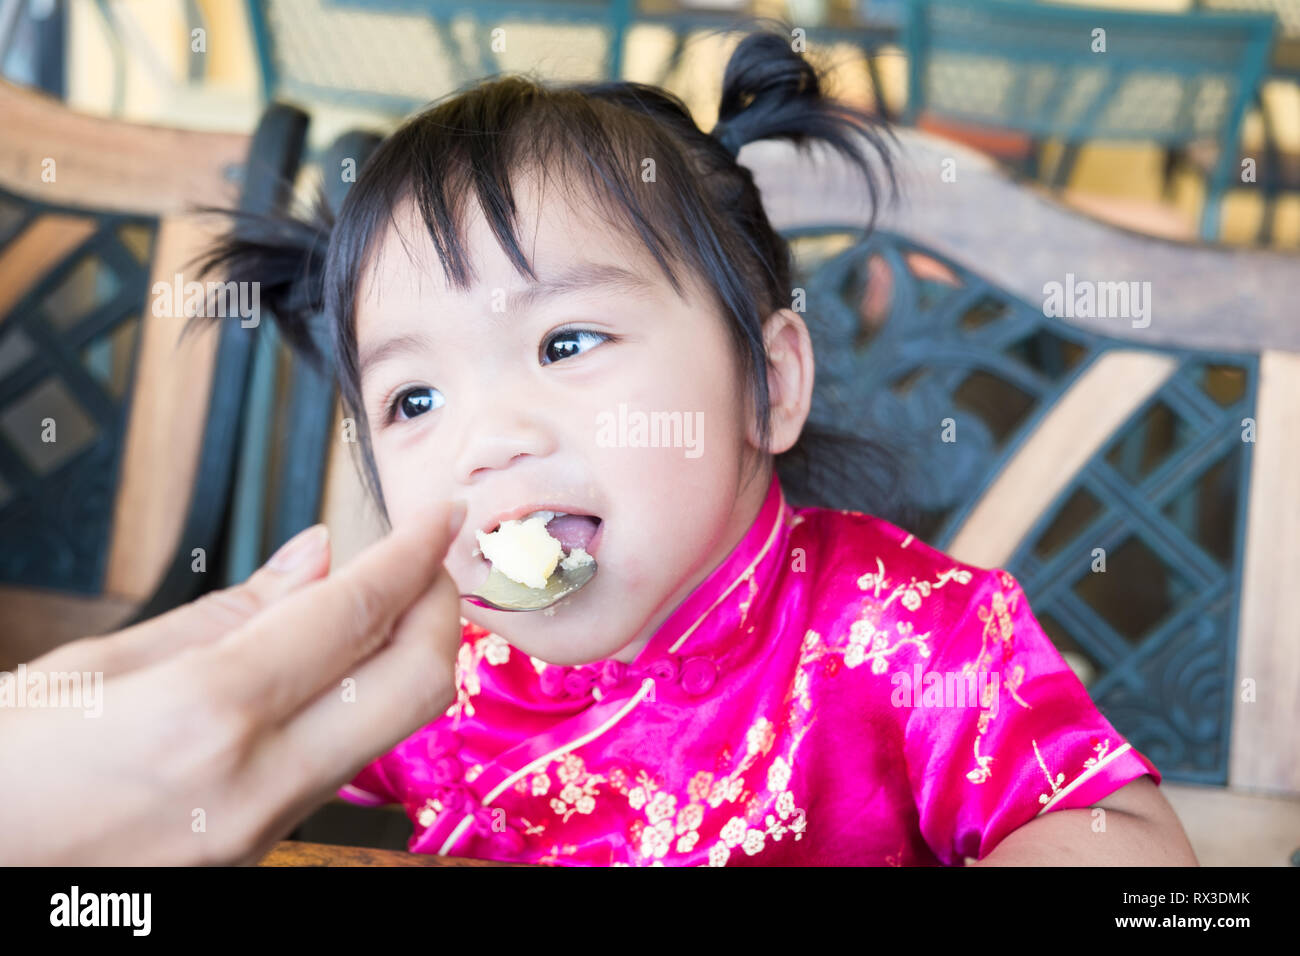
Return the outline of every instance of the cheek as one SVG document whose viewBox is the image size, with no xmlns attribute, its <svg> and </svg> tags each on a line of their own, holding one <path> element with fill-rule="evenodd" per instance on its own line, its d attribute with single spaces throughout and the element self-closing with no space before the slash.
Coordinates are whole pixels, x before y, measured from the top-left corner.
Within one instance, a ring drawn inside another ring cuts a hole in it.
<svg viewBox="0 0 1300 956">
<path fill-rule="evenodd" d="M 730 338 L 716 317 L 698 318 L 676 318 L 673 331 L 662 338 L 653 351 L 647 351 L 635 369 L 625 369 L 608 387 L 591 396 L 599 405 L 598 411 L 616 412 L 619 401 L 647 411 L 688 413 L 702 417 L 710 448 L 720 453 L 741 427 L 748 407 Z"/>
<path fill-rule="evenodd" d="M 402 524 L 408 516 L 431 501 L 450 496 L 450 489 L 445 480 L 448 470 L 439 463 L 429 460 L 428 449 L 419 443 L 405 443 L 384 438 L 373 443 L 374 456 L 381 488 L 391 524 L 396 527 Z"/>
</svg>

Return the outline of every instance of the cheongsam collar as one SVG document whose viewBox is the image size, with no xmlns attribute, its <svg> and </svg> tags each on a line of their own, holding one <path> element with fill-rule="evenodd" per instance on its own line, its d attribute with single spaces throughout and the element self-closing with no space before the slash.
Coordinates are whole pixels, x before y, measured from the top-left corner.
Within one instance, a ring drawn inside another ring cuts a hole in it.
<svg viewBox="0 0 1300 956">
<path fill-rule="evenodd" d="M 785 544 L 794 518 L 774 469 L 763 504 L 743 539 L 664 621 L 631 664 L 611 659 L 573 666 L 548 665 L 538 674 L 542 692 L 548 697 L 566 699 L 589 697 L 598 700 L 619 688 L 635 687 L 646 677 L 677 684 L 690 696 L 706 695 L 736 663 L 754 653 L 754 644 L 764 636 L 756 633 L 754 621 L 761 620 L 760 605 L 777 598 L 774 583 L 782 567 L 786 550 Z"/>
</svg>

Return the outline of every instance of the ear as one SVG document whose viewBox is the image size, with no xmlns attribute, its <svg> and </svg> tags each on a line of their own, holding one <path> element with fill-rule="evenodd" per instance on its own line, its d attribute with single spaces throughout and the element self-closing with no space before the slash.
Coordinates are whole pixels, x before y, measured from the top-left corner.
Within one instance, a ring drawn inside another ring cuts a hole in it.
<svg viewBox="0 0 1300 956">
<path fill-rule="evenodd" d="M 815 364 L 811 340 L 803 319 L 792 310 L 783 309 L 772 314 L 764 323 L 764 341 L 767 358 L 767 378 L 770 402 L 770 441 L 763 451 L 775 455 L 784 452 L 795 444 L 810 412 Z M 749 444 L 760 449 L 757 427 L 751 416 L 748 426 Z"/>
</svg>

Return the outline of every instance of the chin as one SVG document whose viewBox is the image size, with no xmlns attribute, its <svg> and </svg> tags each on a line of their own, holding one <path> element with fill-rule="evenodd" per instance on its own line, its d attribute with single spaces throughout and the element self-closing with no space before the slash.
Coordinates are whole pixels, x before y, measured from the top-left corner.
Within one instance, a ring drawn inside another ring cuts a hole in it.
<svg viewBox="0 0 1300 956">
<path fill-rule="evenodd" d="M 602 614 L 596 602 L 589 601 L 578 604 L 574 599 L 586 594 L 594 584 L 594 579 L 591 585 L 547 610 L 524 612 L 492 611 L 462 601 L 461 614 L 465 619 L 503 638 L 514 648 L 542 661 L 559 666 L 576 666 L 610 658 L 624 649 L 631 641 L 631 636 L 615 643 L 591 644 L 583 639 L 597 632 L 609 638 L 611 630 L 607 614 Z"/>
</svg>

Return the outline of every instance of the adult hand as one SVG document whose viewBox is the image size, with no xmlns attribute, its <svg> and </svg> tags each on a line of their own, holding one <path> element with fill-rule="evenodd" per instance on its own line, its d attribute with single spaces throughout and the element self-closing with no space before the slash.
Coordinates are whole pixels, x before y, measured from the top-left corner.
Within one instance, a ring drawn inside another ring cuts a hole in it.
<svg viewBox="0 0 1300 956">
<path fill-rule="evenodd" d="M 7 785 L 0 822 L 0 862 L 8 864 L 222 864 L 255 862 L 372 759 L 442 714 L 455 698 L 454 671 L 460 638 L 458 590 L 442 565 L 450 541 L 464 520 L 464 504 L 440 503 L 375 544 L 330 578 L 328 534 L 320 524 L 291 540 L 249 580 L 112 635 L 73 641 L 28 664 L 28 680 L 55 672 L 102 672 L 102 710 L 98 718 L 69 707 L 0 707 L 0 775 Z"/>
</svg>

